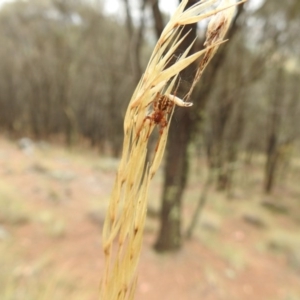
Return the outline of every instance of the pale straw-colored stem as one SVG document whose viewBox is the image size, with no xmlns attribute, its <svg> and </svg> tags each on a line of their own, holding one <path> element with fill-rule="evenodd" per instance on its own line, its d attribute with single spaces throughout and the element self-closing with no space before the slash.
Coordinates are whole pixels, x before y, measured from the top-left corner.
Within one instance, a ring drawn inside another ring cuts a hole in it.
<svg viewBox="0 0 300 300">
<path fill-rule="evenodd" d="M 232 7 L 233 3 L 228 3 L 214 10 L 206 11 L 219 0 L 203 1 L 184 11 L 188 0 L 183 0 L 166 26 L 154 49 L 145 72 L 138 85 L 129 104 L 124 121 L 124 139 L 122 155 L 111 196 L 104 226 L 102 240 L 105 257 L 105 267 L 100 290 L 100 300 L 109 300 L 134 299 L 137 276 L 136 271 L 141 250 L 144 226 L 146 218 L 147 202 L 147 197 L 150 181 L 160 165 L 164 153 L 170 122 L 175 105 L 190 107 L 191 103 L 184 102 L 180 99 L 172 95 L 178 74 L 202 55 L 210 55 L 207 64 L 223 40 L 225 33 L 225 27 L 220 28 L 213 22 L 220 22 L 216 15 L 209 24 L 207 36 L 207 43 L 205 49 L 188 56 L 192 43 L 173 65 L 168 64 L 173 57 L 177 48 L 185 37 L 181 37 L 181 26 L 197 22 L 214 15 L 218 12 L 222 13 L 222 18 L 229 24 L 232 17 L 232 11 L 227 7 Z M 151 162 L 146 162 L 148 141 L 150 135 L 157 126 L 160 131 L 158 143 Z M 152 103 L 164 101 L 170 106 L 170 110 L 162 111 L 164 119 L 154 118 Z M 200 74 L 205 67 L 201 66 Z"/>
</svg>

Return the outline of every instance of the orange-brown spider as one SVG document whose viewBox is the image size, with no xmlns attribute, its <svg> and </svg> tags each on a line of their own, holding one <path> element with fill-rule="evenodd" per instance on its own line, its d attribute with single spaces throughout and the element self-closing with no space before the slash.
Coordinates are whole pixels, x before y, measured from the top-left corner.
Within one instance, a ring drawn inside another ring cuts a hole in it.
<svg viewBox="0 0 300 300">
<path fill-rule="evenodd" d="M 154 101 L 153 102 L 153 112 L 149 115 L 145 117 L 144 122 L 149 119 L 150 123 L 150 127 L 154 124 L 160 126 L 159 133 L 162 134 L 164 129 L 168 124 L 168 117 L 172 111 L 172 110 L 174 106 L 174 102 L 172 101 L 166 96 L 158 93 Z"/>
<path fill-rule="evenodd" d="M 152 125 L 159 125 L 159 137 L 158 142 L 155 149 L 156 152 L 162 135 L 164 130 L 168 124 L 168 119 L 173 109 L 175 104 L 180 106 L 187 107 L 192 106 L 192 103 L 183 101 L 179 98 L 173 95 L 169 94 L 165 94 L 157 93 L 155 98 L 153 102 L 152 101 L 153 107 L 153 111 L 148 115 L 144 119 L 141 127 L 138 131 L 137 136 L 139 136 L 140 132 L 143 127 L 144 123 L 149 119 L 149 129 L 146 137 L 148 140 L 151 130 Z"/>
</svg>

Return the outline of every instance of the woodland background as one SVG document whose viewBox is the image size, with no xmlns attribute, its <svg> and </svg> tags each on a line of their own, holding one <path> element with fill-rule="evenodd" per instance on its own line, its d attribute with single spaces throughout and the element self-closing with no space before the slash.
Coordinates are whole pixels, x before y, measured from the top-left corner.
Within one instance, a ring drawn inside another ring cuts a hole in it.
<svg viewBox="0 0 300 300">
<path fill-rule="evenodd" d="M 192 235 L 204 243 L 217 231 L 220 236 L 214 239 L 224 242 L 221 228 L 231 227 L 235 230 L 244 223 L 251 228 L 236 232 L 244 237 L 246 230 L 256 230 L 257 243 L 266 242 L 266 248 L 276 250 L 275 258 L 287 262 L 278 268 L 293 273 L 300 286 L 300 242 L 298 237 L 300 221 L 300 172 L 299 139 L 300 135 L 299 66 L 300 41 L 299 37 L 300 17 L 300 4 L 298 0 L 280 1 L 264 1 L 248 0 L 246 4 L 240 6 L 228 36 L 230 40 L 222 46 L 208 68 L 191 98 L 195 106 L 190 110 L 177 108 L 172 122 L 164 165 L 150 194 L 149 215 L 152 238 L 148 246 L 158 252 L 168 253 L 188 247 Z M 118 0 L 121 10 L 116 14 L 105 14 L 102 1 L 68 0 L 31 0 L 13 2 L 1 6 L 0 13 L 0 129 L 3 148 L 1 154 L 2 163 L 1 178 L 3 188 L 0 192 L 0 236 L 3 241 L 2 250 L 18 248 L 18 237 L 31 234 L 35 225 L 42 223 L 50 230 L 50 240 L 66 235 L 66 221 L 56 223 L 56 210 L 36 221 L 30 212 L 18 213 L 25 196 L 12 196 L 16 191 L 32 185 L 32 189 L 46 190 L 46 197 L 41 191 L 40 198 L 49 197 L 53 203 L 74 196 L 69 185 L 77 171 L 84 178 L 84 168 L 98 166 L 103 181 L 112 179 L 122 147 L 124 114 L 132 94 L 142 74 L 156 40 L 169 17 L 160 9 L 159 1 L 142 0 L 138 1 Z M 88 210 L 88 216 L 101 228 L 105 204 L 96 205 L 97 209 L 93 211 L 83 202 L 90 194 L 82 192 L 77 209 Z M 50 161 L 49 151 L 60 152 L 68 162 L 66 169 L 56 171 L 56 162 Z M 183 88 L 178 91 L 180 97 L 189 88 L 195 66 L 180 75 Z M 200 24 L 193 32 L 199 36 L 195 47 L 202 48 L 206 24 Z M 37 185 L 45 174 L 59 181 L 58 186 L 42 183 L 44 188 Z M 93 158 L 79 171 L 71 162 L 77 163 L 78 150 L 82 160 Z M 6 290 L 14 290 L 14 275 L 8 280 L 0 280 Z M 277 299 L 299 299 L 297 292 L 290 294 Z M 16 176 L 27 177 L 28 168 L 37 176 L 22 180 Z M 44 201 L 35 199 L 29 206 L 36 208 Z M 265 234 L 264 227 L 269 227 L 279 234 Z M 211 299 L 235 299 L 233 295 L 227 298 L 212 294 Z M 6 236 L 15 236 L 15 242 L 6 242 Z M 233 256 L 239 256 L 233 246 L 230 251 Z M 244 295 L 242 299 L 260 299 Z M 213 245 L 211 252 L 223 243 Z M 28 299 L 40 299 L 39 295 Z M 211 219 L 204 214 L 210 212 Z M 4 186 L 11 186 L 8 191 Z M 3 278 L 8 278 L 4 271 Z M 24 286 L 18 281 L 17 286 Z"/>
</svg>

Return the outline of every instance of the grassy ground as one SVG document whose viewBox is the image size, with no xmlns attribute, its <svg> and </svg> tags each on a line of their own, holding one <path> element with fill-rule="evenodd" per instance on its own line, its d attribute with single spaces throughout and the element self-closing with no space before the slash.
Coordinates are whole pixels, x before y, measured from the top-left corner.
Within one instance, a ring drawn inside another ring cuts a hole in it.
<svg viewBox="0 0 300 300">
<path fill-rule="evenodd" d="M 84 300 L 97 299 L 98 290 L 103 264 L 101 245 L 101 230 L 118 161 L 101 156 L 93 151 L 78 148 L 70 152 L 59 146 L 36 143 L 29 151 L 20 149 L 16 143 L 0 137 L 0 299 L 40 300 L 55 299 L 79 299 Z M 152 249 L 158 227 L 158 218 L 149 217 L 146 226 L 144 244 L 140 266 L 137 299 L 235 300 L 300 300 L 300 184 L 300 162 L 295 160 L 270 197 L 262 193 L 262 171 L 263 158 L 257 157 L 254 164 L 237 170 L 235 188 L 230 199 L 211 188 L 207 203 L 193 237 L 179 253 L 158 256 Z M 205 179 L 205 163 L 200 160 L 195 166 L 184 201 L 184 226 L 187 227 Z M 154 179 L 149 197 L 149 207 L 158 210 L 162 176 L 160 172 Z"/>
</svg>

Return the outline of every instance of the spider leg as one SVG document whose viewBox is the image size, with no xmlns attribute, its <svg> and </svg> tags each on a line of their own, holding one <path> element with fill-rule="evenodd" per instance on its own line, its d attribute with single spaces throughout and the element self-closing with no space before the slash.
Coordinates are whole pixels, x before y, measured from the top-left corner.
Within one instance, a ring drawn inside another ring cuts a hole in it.
<svg viewBox="0 0 300 300">
<path fill-rule="evenodd" d="M 160 125 L 159 136 L 155 149 L 155 152 L 157 152 L 158 148 L 159 145 L 162 137 L 163 132 L 165 128 L 166 126 L 167 128 L 168 122 L 166 119 L 167 118 L 163 118 L 161 121 Z"/>
<path fill-rule="evenodd" d="M 146 121 L 149 120 L 150 120 L 151 123 L 151 117 L 150 116 L 146 116 L 143 121 L 138 130 L 137 131 L 136 136 L 139 137 L 140 133 L 143 128 Z"/>
<path fill-rule="evenodd" d="M 172 110 L 174 106 L 174 104 L 172 104 L 168 106 L 166 113 L 167 115 L 171 114 Z"/>
<path fill-rule="evenodd" d="M 150 121 L 148 129 L 148 132 L 146 136 L 146 139 L 148 139 L 150 135 L 151 131 L 151 127 L 153 123 L 153 121 L 150 116 L 146 117 L 146 119 L 147 117 Z"/>
<path fill-rule="evenodd" d="M 141 125 L 136 134 L 136 136 L 134 140 L 134 142 L 136 142 L 140 136 L 141 131 L 144 127 L 145 122 L 148 120 L 149 120 L 148 133 L 147 131 L 146 137 L 146 141 L 149 138 L 152 124 L 153 122 L 151 115 L 147 116 L 146 116 L 143 121 Z"/>
<path fill-rule="evenodd" d="M 158 109 L 158 102 L 159 101 L 155 100 L 153 102 L 153 109 L 156 110 Z"/>
</svg>

